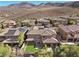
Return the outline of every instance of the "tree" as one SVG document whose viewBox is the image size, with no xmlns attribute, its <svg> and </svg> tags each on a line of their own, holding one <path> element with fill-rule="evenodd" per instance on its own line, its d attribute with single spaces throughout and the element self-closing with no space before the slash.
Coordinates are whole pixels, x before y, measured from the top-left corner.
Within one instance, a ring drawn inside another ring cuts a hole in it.
<svg viewBox="0 0 79 59">
<path fill-rule="evenodd" d="M 67 57 L 78 57 L 79 55 L 79 50 L 78 52 L 79 48 L 79 47 L 75 45 L 68 45 L 64 47 L 64 52 L 65 52 Z"/>
<path fill-rule="evenodd" d="M 24 33 L 22 32 L 21 31 L 18 37 L 18 40 L 21 46 L 22 42 L 23 44 L 24 38 Z"/>
<path fill-rule="evenodd" d="M 79 47 L 75 45 L 61 45 L 60 47 L 56 48 L 55 48 L 54 52 L 54 56 L 61 57 L 78 57 L 79 55 L 79 50 L 78 52 L 79 48 Z"/>
<path fill-rule="evenodd" d="M 17 27 L 21 27 L 21 21 L 17 20 L 19 21 L 16 21 Z"/>
<path fill-rule="evenodd" d="M 24 24 L 28 27 L 31 27 L 30 23 L 28 23 Z"/>
<path fill-rule="evenodd" d="M 44 46 L 46 47 L 44 47 L 37 52 L 36 55 L 39 57 L 52 57 L 53 55 L 53 50 L 50 49 L 50 51 L 46 45 Z"/>
<path fill-rule="evenodd" d="M 4 29 L 4 25 L 2 23 L 1 26 L 2 24 L 2 29 Z"/>
<path fill-rule="evenodd" d="M 54 56 L 53 54 L 54 57 L 59 57 L 61 52 L 61 51 L 60 47 L 57 47 L 53 48 L 53 52 Z M 64 54 L 63 53 L 63 55 L 64 55 Z"/>
<path fill-rule="evenodd" d="M 2 57 L 6 57 L 11 55 L 11 47 L 7 45 L 1 44 L 0 45 L 0 56 Z"/>
<path fill-rule="evenodd" d="M 68 25 L 75 25 L 76 23 L 75 19 L 68 19 Z"/>
<path fill-rule="evenodd" d="M 37 25 L 37 18 L 35 21 L 35 25 Z"/>
<path fill-rule="evenodd" d="M 21 27 L 25 26 L 30 27 L 31 27 L 31 23 L 30 25 L 31 22 L 21 22 Z"/>
</svg>

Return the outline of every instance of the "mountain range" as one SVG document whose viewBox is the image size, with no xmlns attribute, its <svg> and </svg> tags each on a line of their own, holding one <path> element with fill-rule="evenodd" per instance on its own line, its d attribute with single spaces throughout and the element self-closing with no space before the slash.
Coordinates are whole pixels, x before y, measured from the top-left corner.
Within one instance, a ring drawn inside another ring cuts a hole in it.
<svg viewBox="0 0 79 59">
<path fill-rule="evenodd" d="M 33 3 L 23 2 L 15 4 L 11 4 L 8 6 L 12 7 L 10 6 L 21 7 L 30 7 L 43 6 L 64 6 L 73 7 L 77 7 L 78 9 L 79 5 L 79 1 L 70 1 L 70 2 L 58 3 L 53 3 L 49 2 L 45 3 L 40 3 L 39 5 L 31 4 Z"/>
<path fill-rule="evenodd" d="M 30 17 L 34 18 L 32 17 L 37 18 L 48 17 L 57 16 L 70 15 L 79 14 L 79 1 L 69 1 L 71 2 L 57 3 L 53 3 L 49 2 L 45 3 L 40 3 L 39 5 L 31 4 L 33 3 L 23 2 L 15 4 L 11 4 L 7 6 L 0 7 L 0 13 L 5 14 L 6 13 L 10 15 L 9 18 L 16 17 L 14 18 L 19 17 L 23 17 L 32 18 Z"/>
</svg>

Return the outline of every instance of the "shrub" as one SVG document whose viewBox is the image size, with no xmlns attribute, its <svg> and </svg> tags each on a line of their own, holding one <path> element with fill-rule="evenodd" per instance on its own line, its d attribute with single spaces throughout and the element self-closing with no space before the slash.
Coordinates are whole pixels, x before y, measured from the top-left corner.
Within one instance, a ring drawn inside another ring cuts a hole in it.
<svg viewBox="0 0 79 59">
<path fill-rule="evenodd" d="M 0 56 L 3 57 L 7 57 L 11 55 L 11 47 L 7 45 L 1 44 L 0 45 Z"/>
</svg>

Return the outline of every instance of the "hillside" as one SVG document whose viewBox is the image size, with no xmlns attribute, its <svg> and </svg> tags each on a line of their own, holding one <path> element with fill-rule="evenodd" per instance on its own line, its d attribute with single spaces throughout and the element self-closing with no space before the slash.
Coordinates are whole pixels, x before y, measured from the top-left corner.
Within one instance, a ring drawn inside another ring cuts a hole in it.
<svg viewBox="0 0 79 59">
<path fill-rule="evenodd" d="M 73 2 L 59 3 L 41 3 L 40 5 L 36 5 L 26 2 L 21 2 L 23 3 L 14 4 L 8 5 L 10 6 L 0 7 L 0 11 L 1 15 L 2 13 L 6 14 L 4 13 L 10 14 L 9 17 L 6 18 L 11 18 L 9 19 L 14 18 L 20 17 L 21 19 L 21 17 L 34 18 L 48 17 L 56 16 L 67 15 L 79 14 L 79 12 L 78 14 L 79 10 L 77 6 L 77 8 L 75 7 L 76 8 L 72 7 L 76 4 L 78 6 L 79 6 L 78 4 L 79 2 Z"/>
</svg>

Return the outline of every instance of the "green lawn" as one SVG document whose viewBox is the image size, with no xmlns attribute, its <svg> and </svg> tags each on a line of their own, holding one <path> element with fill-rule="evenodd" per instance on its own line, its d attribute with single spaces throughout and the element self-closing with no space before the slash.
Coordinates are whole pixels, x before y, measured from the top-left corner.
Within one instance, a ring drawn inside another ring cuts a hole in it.
<svg viewBox="0 0 79 59">
<path fill-rule="evenodd" d="M 25 52 L 27 52 L 34 53 L 38 51 L 38 49 L 34 48 L 34 45 L 28 45 L 26 46 L 25 47 Z"/>
</svg>

